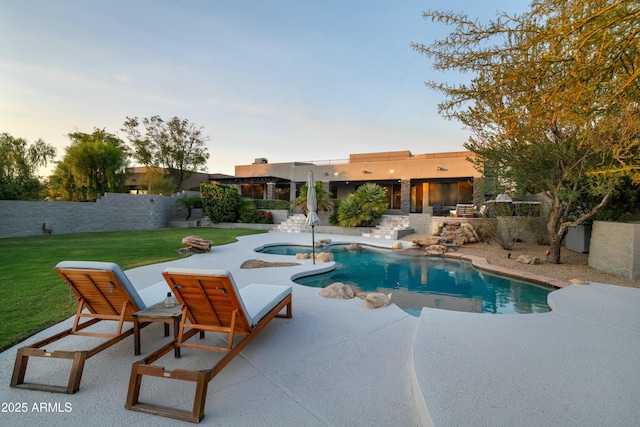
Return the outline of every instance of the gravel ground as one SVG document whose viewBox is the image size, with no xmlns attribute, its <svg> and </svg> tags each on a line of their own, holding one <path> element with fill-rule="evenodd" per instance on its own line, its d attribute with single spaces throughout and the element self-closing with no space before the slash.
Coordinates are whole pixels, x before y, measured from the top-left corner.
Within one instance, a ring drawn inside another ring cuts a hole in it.
<svg viewBox="0 0 640 427">
<path fill-rule="evenodd" d="M 486 258 L 489 263 L 516 270 L 524 271 L 567 281 L 574 279 L 579 279 L 589 282 L 595 282 L 630 287 L 640 288 L 640 281 L 630 279 L 597 270 L 588 266 L 588 254 L 577 253 L 563 248 L 561 252 L 560 264 L 547 263 L 545 251 L 550 247 L 533 243 L 517 242 L 511 250 L 506 250 L 496 243 L 491 241 L 468 244 L 454 249 L 459 252 Z M 518 257 L 524 254 L 540 258 L 541 263 L 536 265 L 521 264 L 516 261 Z M 414 234 L 401 238 L 409 241 L 423 237 L 423 235 Z M 507 254 L 511 253 L 510 259 Z"/>
</svg>

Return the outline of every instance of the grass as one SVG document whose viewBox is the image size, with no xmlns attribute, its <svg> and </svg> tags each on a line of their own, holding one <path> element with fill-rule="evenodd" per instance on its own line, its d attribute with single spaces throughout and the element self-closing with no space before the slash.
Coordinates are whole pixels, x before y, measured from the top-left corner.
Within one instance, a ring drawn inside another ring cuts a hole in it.
<svg viewBox="0 0 640 427">
<path fill-rule="evenodd" d="M 68 234 L 0 239 L 0 300 L 4 307 L 0 312 L 0 352 L 32 335 L 75 314 L 77 303 L 71 292 L 54 271 L 55 264 L 64 260 L 107 261 L 117 263 L 124 270 L 186 257 L 177 252 L 182 246 L 181 241 L 186 234 L 185 229 L 166 229 L 162 230 Z M 235 242 L 238 236 L 260 233 L 261 231 L 241 229 L 223 229 L 207 228 L 198 230 L 198 235 L 213 242 L 214 246 Z"/>
</svg>

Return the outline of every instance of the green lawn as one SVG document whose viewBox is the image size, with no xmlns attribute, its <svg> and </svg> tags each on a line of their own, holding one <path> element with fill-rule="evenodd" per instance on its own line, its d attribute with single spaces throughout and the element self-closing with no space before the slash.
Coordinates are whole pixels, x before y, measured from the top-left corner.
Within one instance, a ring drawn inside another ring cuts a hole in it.
<svg viewBox="0 0 640 427">
<path fill-rule="evenodd" d="M 55 264 L 64 260 L 107 261 L 117 263 L 124 270 L 140 266 L 182 258 L 178 251 L 182 246 L 181 239 L 190 233 L 187 229 L 163 229 L 165 230 L 88 233 L 0 239 L 0 301 L 4 308 L 0 312 L 0 352 L 45 328 L 72 316 L 75 312 L 77 305 L 68 288 L 54 271 Z M 215 246 L 235 242 L 237 236 L 262 233 L 256 230 L 203 228 L 197 230 L 197 235 L 212 241 Z"/>
</svg>

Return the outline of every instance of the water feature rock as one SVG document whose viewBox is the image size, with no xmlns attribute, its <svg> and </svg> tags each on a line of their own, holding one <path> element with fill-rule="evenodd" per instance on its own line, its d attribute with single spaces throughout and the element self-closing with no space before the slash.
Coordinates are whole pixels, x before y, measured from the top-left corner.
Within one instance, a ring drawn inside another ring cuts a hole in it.
<svg viewBox="0 0 640 427">
<path fill-rule="evenodd" d="M 412 243 L 417 246 L 423 247 L 424 246 L 428 246 L 440 243 L 442 239 L 438 236 L 429 236 L 427 237 L 413 240 Z"/>
<path fill-rule="evenodd" d="M 372 309 L 389 306 L 390 302 L 390 296 L 382 293 L 369 293 L 364 300 L 364 304 L 365 308 Z"/>
<path fill-rule="evenodd" d="M 343 299 L 350 299 L 356 297 L 351 287 L 340 282 L 336 282 L 320 290 L 319 296 L 326 298 Z"/>
<path fill-rule="evenodd" d="M 427 247 L 426 246 L 425 250 L 427 254 L 432 255 L 445 255 L 443 254 L 447 252 L 447 247 L 443 245 L 431 245 Z"/>
</svg>

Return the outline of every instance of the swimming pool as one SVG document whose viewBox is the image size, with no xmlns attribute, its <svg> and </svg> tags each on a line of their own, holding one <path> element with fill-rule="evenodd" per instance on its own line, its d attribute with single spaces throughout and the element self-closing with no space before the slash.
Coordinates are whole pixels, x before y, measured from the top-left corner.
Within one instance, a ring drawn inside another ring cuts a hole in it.
<svg viewBox="0 0 640 427">
<path fill-rule="evenodd" d="M 441 257 L 413 256 L 364 246 L 359 250 L 349 250 L 346 245 L 323 246 L 322 251 L 333 252 L 336 265 L 334 270 L 326 273 L 296 279 L 295 282 L 302 285 L 323 288 L 335 282 L 358 286 L 362 291 L 391 294 L 391 301 L 413 316 L 419 316 L 422 307 L 428 307 L 467 312 L 504 314 L 548 312 L 547 294 L 556 288 L 548 286 L 490 274 L 474 269 L 470 262 L 445 259 Z M 299 253 L 311 253 L 310 246 L 282 245 L 264 247 L 260 252 L 273 254 L 292 255 Z"/>
</svg>

